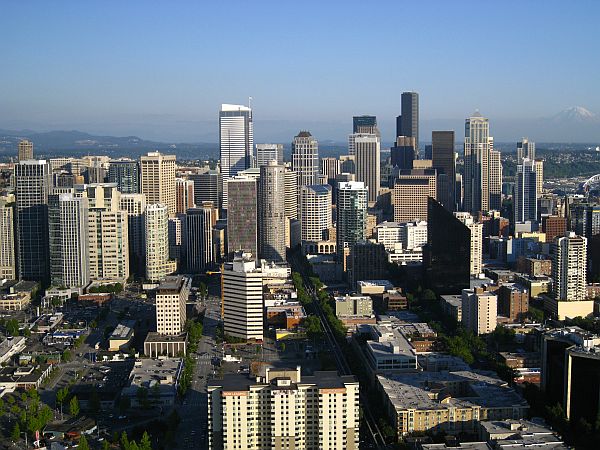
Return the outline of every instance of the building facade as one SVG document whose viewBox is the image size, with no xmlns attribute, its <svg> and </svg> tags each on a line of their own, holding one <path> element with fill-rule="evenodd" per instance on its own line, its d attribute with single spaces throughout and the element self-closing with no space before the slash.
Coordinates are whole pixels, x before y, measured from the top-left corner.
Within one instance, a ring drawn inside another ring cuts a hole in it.
<svg viewBox="0 0 600 450">
<path fill-rule="evenodd" d="M 169 244 L 168 227 L 169 211 L 167 205 L 159 204 L 148 204 L 145 213 L 145 228 L 146 280 L 153 282 L 158 282 L 164 279 L 170 273 L 169 256 Z"/>
<path fill-rule="evenodd" d="M 259 254 L 261 258 L 271 261 L 286 261 L 286 247 L 285 230 L 286 226 L 285 205 L 285 169 L 283 165 L 279 165 L 276 160 L 272 160 L 266 165 L 260 166 L 260 177 L 258 187 L 258 216 Z"/>
<path fill-rule="evenodd" d="M 319 163 L 318 148 L 318 141 L 307 131 L 301 131 L 294 138 L 292 145 L 292 170 L 296 173 L 298 190 L 301 186 L 318 184 Z"/>
<path fill-rule="evenodd" d="M 258 221 L 257 200 L 257 183 L 255 179 L 243 176 L 238 176 L 231 179 L 227 182 L 230 202 L 229 203 L 227 218 L 227 230 L 228 252 L 230 259 L 236 251 L 242 251 L 250 253 L 256 257 L 257 253 L 257 225 Z"/>
<path fill-rule="evenodd" d="M 141 182 L 141 193 L 146 195 L 147 204 L 163 204 L 167 206 L 169 217 L 174 217 L 176 213 L 176 190 L 175 186 L 176 172 L 176 155 L 165 155 L 158 152 L 150 152 L 140 158 L 141 174 L 140 178 Z"/>
</svg>

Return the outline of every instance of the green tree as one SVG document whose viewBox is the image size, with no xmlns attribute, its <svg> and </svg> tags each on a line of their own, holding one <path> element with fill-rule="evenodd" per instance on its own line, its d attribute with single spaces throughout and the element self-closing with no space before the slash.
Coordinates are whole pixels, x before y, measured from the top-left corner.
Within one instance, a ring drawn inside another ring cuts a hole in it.
<svg viewBox="0 0 600 450">
<path fill-rule="evenodd" d="M 17 442 L 20 438 L 21 430 L 20 431 L 20 426 L 18 422 L 16 422 L 12 429 L 10 437 L 13 442 Z"/>
<path fill-rule="evenodd" d="M 70 415 L 75 417 L 79 415 L 80 411 L 80 408 L 77 396 L 73 396 L 70 401 L 69 404 L 69 411 Z"/>
<path fill-rule="evenodd" d="M 66 386 L 61 389 L 59 389 L 56 393 L 56 405 L 57 403 L 60 407 L 60 411 L 62 416 L 62 410 L 64 402 L 68 396 L 69 395 L 69 391 L 67 386 Z"/>
<path fill-rule="evenodd" d="M 18 336 L 19 334 L 19 324 L 17 320 L 15 319 L 11 319 L 7 321 L 5 325 L 6 331 L 9 335 L 14 336 Z"/>
<path fill-rule="evenodd" d="M 108 441 L 109 440 L 104 440 L 102 443 L 102 450 L 110 450 L 110 445 Z"/>
<path fill-rule="evenodd" d="M 69 350 L 64 350 L 62 356 L 62 358 L 63 362 L 67 363 L 73 360 L 72 352 Z"/>
<path fill-rule="evenodd" d="M 420 299 L 426 302 L 431 301 L 435 301 L 437 298 L 434 292 L 430 289 L 426 289 L 421 293 L 420 298 Z"/>
<path fill-rule="evenodd" d="M 124 431 L 123 431 L 120 438 L 120 444 L 121 450 L 130 450 L 130 443 L 126 432 Z"/>
<path fill-rule="evenodd" d="M 139 448 L 139 450 L 152 450 L 152 447 L 150 439 L 148 434 L 145 430 L 140 441 Z"/>
<path fill-rule="evenodd" d="M 85 434 L 82 434 L 80 439 L 79 442 L 78 448 L 81 450 L 90 450 L 90 446 L 89 445 L 86 437 Z"/>
<path fill-rule="evenodd" d="M 208 290 L 207 286 L 204 282 L 200 282 L 198 289 L 198 293 L 199 293 L 202 300 L 206 299 L 208 295 Z"/>
</svg>

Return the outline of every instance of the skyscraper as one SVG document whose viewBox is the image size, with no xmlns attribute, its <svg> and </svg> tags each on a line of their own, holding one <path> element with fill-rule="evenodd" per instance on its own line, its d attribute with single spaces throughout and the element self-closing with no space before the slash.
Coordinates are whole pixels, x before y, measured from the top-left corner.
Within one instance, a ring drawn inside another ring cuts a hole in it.
<svg viewBox="0 0 600 450">
<path fill-rule="evenodd" d="M 489 185 L 489 209 L 499 211 L 502 206 L 502 184 L 503 170 L 501 160 L 501 155 L 500 151 L 490 150 L 490 155 L 489 174 L 490 178 Z"/>
<path fill-rule="evenodd" d="M 283 155 L 283 144 L 256 144 L 256 167 L 260 167 L 267 164 L 274 159 L 278 164 L 283 165 L 284 160 Z"/>
<path fill-rule="evenodd" d="M 146 195 L 147 204 L 155 204 L 160 203 L 167 206 L 169 217 L 174 217 L 176 213 L 176 191 L 175 187 L 176 169 L 176 155 L 165 155 L 158 152 L 150 152 L 140 158 L 141 168 L 141 193 Z"/>
<path fill-rule="evenodd" d="M 456 169 L 454 146 L 454 131 L 432 131 L 432 144 L 431 148 L 432 154 L 432 167 L 437 171 L 437 199 L 444 207 L 450 211 L 456 210 L 456 202 L 454 196 L 455 187 Z"/>
<path fill-rule="evenodd" d="M 400 171 L 395 183 L 392 194 L 392 202 L 394 210 L 394 222 L 410 222 L 414 221 L 427 220 L 428 196 L 435 199 L 437 194 L 436 171 L 432 169 L 413 169 L 415 170 Z"/>
<path fill-rule="evenodd" d="M 194 201 L 196 205 L 200 205 L 206 201 L 211 201 L 216 209 L 220 209 L 222 201 L 222 182 L 220 173 L 216 170 L 209 170 L 202 173 L 189 175 L 189 179 L 193 181 L 194 185 Z"/>
<path fill-rule="evenodd" d="M 332 226 L 332 210 L 331 206 L 332 200 L 332 188 L 328 185 L 314 185 L 310 186 L 302 186 L 300 194 L 300 210 L 301 232 L 301 238 L 303 242 L 318 242 L 326 239 L 327 232 Z"/>
<path fill-rule="evenodd" d="M 304 185 L 313 185 L 318 183 L 319 160 L 318 153 L 318 141 L 307 131 L 301 131 L 294 139 L 292 143 L 292 169 L 297 175 L 297 184 L 298 188 Z"/>
<path fill-rule="evenodd" d="M 15 190 L 17 225 L 17 238 L 19 273 L 19 278 L 25 280 L 38 281 L 46 285 L 50 280 L 48 228 L 48 198 L 52 180 L 50 166 L 45 160 L 24 160 L 15 166 Z"/>
<path fill-rule="evenodd" d="M 193 180 L 184 179 L 180 178 L 176 178 L 176 213 L 179 214 L 185 213 L 189 208 L 193 208 L 195 205 L 194 196 L 194 184 Z"/>
<path fill-rule="evenodd" d="M 31 141 L 24 139 L 19 142 L 18 147 L 18 161 L 33 160 L 33 144 Z"/>
<path fill-rule="evenodd" d="M 477 278 L 482 272 L 483 236 L 482 238 L 483 228 L 483 224 L 476 222 L 470 214 L 465 212 L 455 212 L 454 215 L 470 232 L 470 237 L 469 241 L 470 245 L 470 275 Z"/>
<path fill-rule="evenodd" d="M 380 155 L 380 139 L 374 134 L 357 134 L 354 139 L 356 168 L 356 181 L 363 182 L 368 189 L 368 200 L 369 204 L 374 204 L 378 198 L 380 187 L 380 174 L 381 170 Z"/>
<path fill-rule="evenodd" d="M 15 239 L 14 232 L 15 228 L 14 215 L 14 205 L 8 204 L 6 200 L 0 198 L 0 279 L 16 280 L 16 268 L 15 245 Z"/>
<path fill-rule="evenodd" d="M 143 275 L 145 271 L 145 226 L 144 215 L 146 207 L 146 198 L 144 194 L 122 194 L 120 198 L 119 205 L 120 210 L 127 212 L 128 230 L 129 255 L 130 261 L 129 268 L 139 275 Z"/>
<path fill-rule="evenodd" d="M 160 335 L 167 335 L 171 336 L 178 335 L 184 331 L 186 320 L 186 304 L 191 288 L 191 278 L 179 276 L 172 276 L 165 279 L 158 287 L 156 291 L 156 311 L 157 333 Z"/>
<path fill-rule="evenodd" d="M 286 226 L 285 209 L 285 169 L 283 165 L 279 165 L 275 160 L 271 160 L 268 164 L 260 166 L 260 176 L 258 188 L 258 209 L 259 253 L 260 257 L 270 261 L 286 261 L 286 247 L 285 230 Z"/>
<path fill-rule="evenodd" d="M 368 115 L 363 115 L 359 116 L 353 116 L 353 134 L 361 133 L 368 134 L 376 134 L 379 138 L 379 131 L 377 125 L 377 121 L 376 116 Z"/>
<path fill-rule="evenodd" d="M 413 162 L 416 157 L 416 141 L 414 137 L 398 136 L 396 139 L 396 145 L 390 149 L 391 165 L 401 170 L 411 170 L 413 167 Z"/>
<path fill-rule="evenodd" d="M 212 202 L 205 202 L 199 207 L 189 209 L 184 217 L 185 222 L 183 242 L 187 273 L 199 273 L 204 271 L 212 265 L 215 261 L 212 233 L 213 226 L 216 224 L 216 211 L 213 206 Z"/>
<path fill-rule="evenodd" d="M 248 177 L 240 176 L 229 179 L 229 196 L 230 202 L 227 217 L 227 229 L 228 251 L 229 256 L 231 259 L 236 251 L 242 251 L 252 254 L 255 258 L 257 254 L 257 223 L 258 219 L 257 210 L 257 185 L 256 180 Z"/>
<path fill-rule="evenodd" d="M 480 211 L 486 211 L 493 209 L 490 204 L 490 153 L 493 148 L 493 139 L 489 135 L 489 124 L 488 119 L 483 117 L 479 112 L 475 112 L 472 116 L 466 119 L 465 126 L 464 159 L 464 174 L 463 178 L 464 188 L 463 209 L 474 214 Z"/>
<path fill-rule="evenodd" d="M 415 137 L 415 148 L 419 149 L 419 97 L 417 92 L 405 92 L 401 94 L 401 115 L 397 117 L 397 122 L 396 137 L 400 136 Z"/>
<path fill-rule="evenodd" d="M 524 159 L 535 160 L 535 142 L 531 141 L 531 143 L 527 138 L 523 138 L 522 141 L 517 143 L 517 164 L 521 164 Z"/>
<path fill-rule="evenodd" d="M 254 141 L 253 138 L 253 125 L 252 110 L 248 107 L 240 105 L 222 104 L 219 116 L 220 148 L 220 159 L 222 182 L 222 209 L 228 210 L 228 189 L 227 182 L 232 178 L 236 176 L 242 171 L 251 167 L 252 165 Z"/>
<path fill-rule="evenodd" d="M 327 177 L 328 183 L 333 187 L 335 183 L 335 180 L 341 169 L 340 160 L 334 157 L 325 157 L 321 159 L 321 174 Z"/>
<path fill-rule="evenodd" d="M 158 282 L 164 279 L 170 271 L 169 260 L 168 218 L 168 206 L 159 203 L 146 205 L 145 217 L 146 271 L 146 280 L 154 282 Z"/>
<path fill-rule="evenodd" d="M 557 301 L 584 301 L 587 297 L 587 239 L 570 231 L 567 235 L 555 239 L 551 246 L 553 290 L 553 298 Z"/>
<path fill-rule="evenodd" d="M 77 197 L 72 194 L 50 194 L 49 199 L 49 242 L 51 277 L 52 286 L 72 288 L 82 288 L 88 285 L 90 280 L 89 265 L 88 203 L 87 197 Z"/>
<path fill-rule="evenodd" d="M 337 189 L 337 207 L 336 211 L 337 219 L 336 221 L 337 225 L 336 235 L 337 241 L 337 251 L 340 262 L 344 254 L 344 248 L 351 248 L 357 242 L 365 239 L 366 233 L 366 227 L 368 196 L 368 191 L 363 182 L 339 182 Z"/>
<path fill-rule="evenodd" d="M 535 170 L 535 161 L 525 157 L 517 166 L 515 180 L 513 200 L 514 208 L 514 223 L 530 221 L 534 222 L 537 221 L 537 176 Z"/>
<path fill-rule="evenodd" d="M 111 183 L 117 183 L 117 187 L 120 192 L 124 194 L 134 194 L 140 192 L 140 172 L 139 165 L 137 161 L 125 158 L 111 161 L 108 172 L 108 181 Z"/>
</svg>

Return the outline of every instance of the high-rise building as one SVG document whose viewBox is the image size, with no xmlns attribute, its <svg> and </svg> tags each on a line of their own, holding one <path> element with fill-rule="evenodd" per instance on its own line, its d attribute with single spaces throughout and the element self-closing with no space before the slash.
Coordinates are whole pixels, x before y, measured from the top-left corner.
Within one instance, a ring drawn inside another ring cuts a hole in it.
<svg viewBox="0 0 600 450">
<path fill-rule="evenodd" d="M 567 230 L 567 220 L 565 217 L 557 216 L 542 216 L 542 232 L 544 232 L 546 236 L 546 242 L 552 242 L 555 237 L 559 237 L 564 236 Z"/>
<path fill-rule="evenodd" d="M 251 254 L 239 252 L 234 256 L 233 263 L 225 263 L 223 274 L 223 302 L 224 314 L 223 321 L 225 334 L 230 336 L 248 340 L 252 339 L 263 340 L 263 273 L 256 263 L 255 259 Z"/>
<path fill-rule="evenodd" d="M 488 119 L 483 117 L 479 112 L 475 112 L 472 116 L 466 119 L 465 126 L 464 159 L 464 174 L 463 178 L 464 190 L 463 209 L 468 212 L 475 214 L 481 211 L 486 211 L 493 209 L 490 204 L 490 153 L 493 148 L 493 139 L 489 135 L 489 123 Z M 494 180 L 497 180 L 497 172 Z"/>
<path fill-rule="evenodd" d="M 522 141 L 517 143 L 517 164 L 522 164 L 524 159 L 535 160 L 535 142 L 531 141 L 530 142 L 527 138 L 523 138 Z"/>
<path fill-rule="evenodd" d="M 181 261 L 183 252 L 182 248 L 183 240 L 183 231 L 186 215 L 184 214 L 178 214 L 177 216 L 168 219 L 168 230 L 169 252 L 169 259 L 174 260 Z"/>
<path fill-rule="evenodd" d="M 580 202 L 582 203 L 573 204 L 570 209 L 570 230 L 574 231 L 576 234 L 588 238 L 590 238 L 595 235 L 600 234 L 600 204 L 592 204 L 585 202 Z"/>
<path fill-rule="evenodd" d="M 400 136 L 415 137 L 415 148 L 419 149 L 419 97 L 417 92 L 405 92 L 401 94 L 401 115 L 397 117 L 396 136 Z"/>
<path fill-rule="evenodd" d="M 334 187 L 336 177 L 340 173 L 341 167 L 339 159 L 334 157 L 325 157 L 321 159 L 321 174 L 327 178 L 327 183 Z"/>
<path fill-rule="evenodd" d="M 300 367 L 294 369 L 266 369 L 266 377 L 252 378 L 240 374 L 227 375 L 221 380 L 211 380 L 208 385 L 208 442 L 211 449 L 231 450 L 241 448 L 248 450 L 279 449 L 302 449 L 343 450 L 358 449 L 360 440 L 359 384 L 354 376 L 340 376 L 335 372 L 316 372 L 310 376 L 301 376 Z"/>
<path fill-rule="evenodd" d="M 187 272 L 192 273 L 199 273 L 204 271 L 217 261 L 214 254 L 213 235 L 213 228 L 216 224 L 216 218 L 217 214 L 212 202 L 204 202 L 200 207 L 189 209 L 185 217 L 185 221 L 183 243 L 185 249 L 184 254 Z"/>
<path fill-rule="evenodd" d="M 90 280 L 89 261 L 88 205 L 87 197 L 77 197 L 72 194 L 50 194 L 49 199 L 49 243 L 51 278 L 51 284 L 56 287 L 77 288 L 83 288 L 88 285 Z"/>
<path fill-rule="evenodd" d="M 286 226 L 285 205 L 285 166 L 277 164 L 276 160 L 271 160 L 268 164 L 260 166 L 260 177 L 258 187 L 258 219 L 259 253 L 260 257 L 269 261 L 286 261 L 286 247 L 285 230 Z"/>
<path fill-rule="evenodd" d="M 300 194 L 300 210 L 301 232 L 301 238 L 303 242 L 318 242 L 326 239 L 327 232 L 332 226 L 332 211 L 331 207 L 332 199 L 332 188 L 328 185 L 314 185 L 310 186 L 302 186 Z"/>
<path fill-rule="evenodd" d="M 283 165 L 284 161 L 283 152 L 283 144 L 256 144 L 256 167 L 260 167 L 267 164 L 274 159 L 279 165 Z"/>
<path fill-rule="evenodd" d="M 144 215 L 146 207 L 146 198 L 144 194 L 123 194 L 120 196 L 119 209 L 127 212 L 128 222 L 128 239 L 129 245 L 130 269 L 138 275 L 143 275 L 145 271 L 145 224 Z"/>
<path fill-rule="evenodd" d="M 140 172 L 139 165 L 137 161 L 125 158 L 110 161 L 110 164 L 108 172 L 108 182 L 112 183 L 116 183 L 119 191 L 124 194 L 133 194 L 140 193 Z"/>
<path fill-rule="evenodd" d="M 25 139 L 19 142 L 18 147 L 18 161 L 24 161 L 33 159 L 33 142 Z"/>
<path fill-rule="evenodd" d="M 0 199 L 0 279 L 16 280 L 16 269 L 15 242 L 15 236 L 14 205 L 10 204 L 5 199 Z"/>
<path fill-rule="evenodd" d="M 487 334 L 493 331 L 497 325 L 497 295 L 482 288 L 476 288 L 472 289 L 464 289 L 462 292 L 462 324 L 468 330 L 473 331 L 476 335 Z"/>
<path fill-rule="evenodd" d="M 401 170 L 409 170 L 413 169 L 413 162 L 416 157 L 416 140 L 414 137 L 398 136 L 396 139 L 396 145 L 390 148 L 391 162 L 392 167 L 396 167 Z"/>
<path fill-rule="evenodd" d="M 387 275 L 388 256 L 383 244 L 365 240 L 357 242 L 352 246 L 350 254 L 351 258 L 350 271 L 351 278 L 350 279 L 352 286 L 356 286 L 358 281 L 365 280 L 378 280 L 385 279 Z"/>
<path fill-rule="evenodd" d="M 376 116 L 368 115 L 362 115 L 360 116 L 353 116 L 353 133 L 360 133 L 375 134 L 380 137 L 379 132 L 377 125 L 377 120 Z"/>
<path fill-rule="evenodd" d="M 572 232 L 570 232 L 562 237 L 556 238 L 551 245 L 553 292 L 553 298 L 557 301 L 581 301 L 586 300 L 587 296 L 586 288 L 587 284 L 587 239 Z"/>
<path fill-rule="evenodd" d="M 227 229 L 228 251 L 230 259 L 236 251 L 242 251 L 252 254 L 255 258 L 257 254 L 257 223 L 258 219 L 257 206 L 257 185 L 256 180 L 248 177 L 238 176 L 231 179 L 227 182 L 230 202 L 227 217 Z"/>
<path fill-rule="evenodd" d="M 23 280 L 38 281 L 46 285 L 50 280 L 48 226 L 48 198 L 52 181 L 50 166 L 45 160 L 24 160 L 15 165 L 14 173 L 15 181 L 16 221 L 19 274 L 19 278 Z"/>
<path fill-rule="evenodd" d="M 377 201 L 381 185 L 380 178 L 381 169 L 380 156 L 380 139 L 374 134 L 354 134 L 354 150 L 356 166 L 356 181 L 363 182 L 368 189 L 368 200 L 369 204 L 373 204 Z"/>
<path fill-rule="evenodd" d="M 365 239 L 365 234 L 367 216 L 368 194 L 368 190 L 364 182 L 342 182 L 338 183 L 337 192 L 337 206 L 336 210 L 337 220 L 336 219 L 337 227 L 336 234 L 338 258 L 341 260 L 344 254 L 344 249 L 351 249 L 353 245 L 357 242 Z"/>
<path fill-rule="evenodd" d="M 176 191 L 175 187 L 176 171 L 176 155 L 165 155 L 158 152 L 150 152 L 140 158 L 141 170 L 141 193 L 146 195 L 147 204 L 155 204 L 160 203 L 167 206 L 169 217 L 174 217 L 176 213 Z"/>
<path fill-rule="evenodd" d="M 285 214 L 286 218 L 290 219 L 294 219 L 298 218 L 298 196 L 299 192 L 297 180 L 297 173 L 287 167 L 284 174 L 285 190 Z"/>
<path fill-rule="evenodd" d="M 454 197 L 455 189 L 456 165 L 454 147 L 454 131 L 432 131 L 432 140 L 431 151 L 432 167 L 437 171 L 437 199 L 444 207 L 450 211 L 456 211 L 456 202 Z"/>
<path fill-rule="evenodd" d="M 116 183 L 98 183 L 85 186 L 85 190 L 88 201 L 88 225 L 89 259 L 90 277 L 92 281 L 125 282 L 129 276 L 129 232 L 128 212 L 121 209 L 121 195 L 117 188 Z"/>
<path fill-rule="evenodd" d="M 206 201 L 211 201 L 217 210 L 220 209 L 222 201 L 222 182 L 220 174 L 217 170 L 209 170 L 202 173 L 189 175 L 189 179 L 193 181 L 194 185 L 194 204 L 199 205 Z"/>
<path fill-rule="evenodd" d="M 240 105 L 222 104 L 219 116 L 220 144 L 220 158 L 222 190 L 222 209 L 228 210 L 228 180 L 236 176 L 242 171 L 252 167 L 254 141 L 253 136 L 253 123 L 252 110 L 248 107 Z"/>
<path fill-rule="evenodd" d="M 503 173 L 501 159 L 501 155 L 500 151 L 490 150 L 490 164 L 489 171 L 490 175 L 489 190 L 489 209 L 499 211 L 502 207 L 502 181 Z"/>
<path fill-rule="evenodd" d="M 312 185 L 317 184 L 318 180 L 319 167 L 318 146 L 318 141 L 307 131 L 301 131 L 294 138 L 292 145 L 292 169 L 297 175 L 297 183 L 298 189 L 304 185 Z"/>
<path fill-rule="evenodd" d="M 191 287 L 191 278 L 179 276 L 171 276 L 165 278 L 160 284 L 156 291 L 156 313 L 157 333 L 160 335 L 167 335 L 172 336 L 181 334 L 185 330 L 186 316 L 186 302 L 188 298 Z"/>
<path fill-rule="evenodd" d="M 483 230 L 483 224 L 476 222 L 470 214 L 465 212 L 455 212 L 454 215 L 461 223 L 469 229 L 470 233 L 470 272 L 471 276 L 476 277 L 482 273 L 482 264 L 483 242 L 482 234 Z"/>
<path fill-rule="evenodd" d="M 188 209 L 193 208 L 195 205 L 194 184 L 193 180 L 178 178 L 176 178 L 176 213 L 181 214 L 185 213 Z"/>
<path fill-rule="evenodd" d="M 432 169 L 414 169 L 412 170 L 400 171 L 395 183 L 392 194 L 392 202 L 394 210 L 394 222 L 410 222 L 420 220 L 427 220 L 428 202 L 428 196 L 435 199 L 437 195 L 436 176 L 436 171 Z"/>
<path fill-rule="evenodd" d="M 514 223 L 530 221 L 534 222 L 537 221 L 537 178 L 535 170 L 535 164 L 533 160 L 526 158 L 517 166 L 515 180 L 513 199 L 514 211 Z"/>
<path fill-rule="evenodd" d="M 170 273 L 169 258 L 168 219 L 168 206 L 158 203 L 156 204 L 148 204 L 146 208 L 145 215 L 146 273 L 146 279 L 153 282 L 158 282 L 164 279 Z"/>
<path fill-rule="evenodd" d="M 498 301 L 498 313 L 514 321 L 521 321 L 528 312 L 529 292 L 526 288 L 518 284 L 510 283 L 503 283 L 497 291 Z"/>
</svg>

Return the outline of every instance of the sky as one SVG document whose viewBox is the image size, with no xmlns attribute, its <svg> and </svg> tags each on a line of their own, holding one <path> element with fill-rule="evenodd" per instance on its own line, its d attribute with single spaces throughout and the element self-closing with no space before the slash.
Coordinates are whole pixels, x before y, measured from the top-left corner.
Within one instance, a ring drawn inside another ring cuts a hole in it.
<svg viewBox="0 0 600 450">
<path fill-rule="evenodd" d="M 419 91 L 423 132 L 439 124 L 456 128 L 459 133 L 465 118 L 477 108 L 508 138 L 522 132 L 516 124 L 553 116 L 567 107 L 581 106 L 600 114 L 600 38 L 597 31 L 600 2 L 582 0 L 571 2 L 547 0 L 511 1 L 313 1 L 68 1 L 3 1 L 0 5 L 0 129 L 32 129 L 36 131 L 74 129 L 98 134 L 135 135 L 149 139 L 182 142 L 215 142 L 218 137 L 218 111 L 221 103 L 246 103 L 252 95 L 256 141 L 291 139 L 297 130 L 309 129 L 320 139 L 341 140 L 351 128 L 351 115 L 377 114 L 383 134 L 392 136 L 394 119 L 398 112 L 401 91 Z"/>
</svg>

